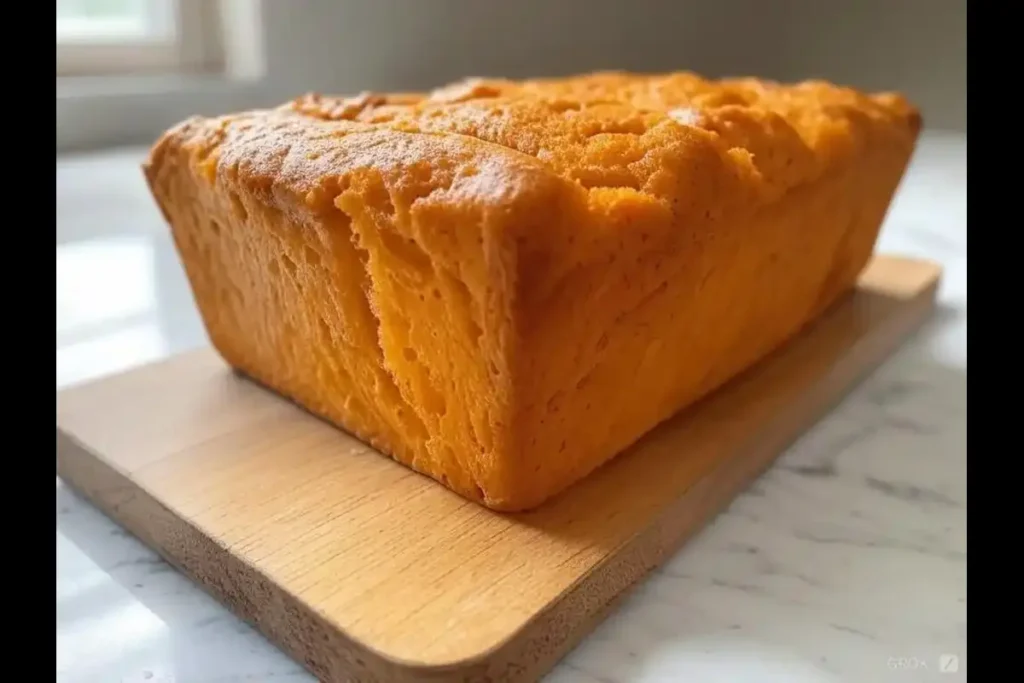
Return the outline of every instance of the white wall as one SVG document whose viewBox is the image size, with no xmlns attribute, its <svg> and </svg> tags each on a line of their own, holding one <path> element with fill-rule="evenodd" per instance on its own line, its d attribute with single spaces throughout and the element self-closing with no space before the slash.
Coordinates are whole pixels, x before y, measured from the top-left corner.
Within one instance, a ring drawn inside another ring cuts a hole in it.
<svg viewBox="0 0 1024 683">
<path fill-rule="evenodd" d="M 782 0 L 768 0 L 769 4 L 785 4 L 788 8 L 788 42 L 786 59 L 782 72 L 785 78 L 795 79 L 818 76 L 864 89 L 903 91 L 923 110 L 926 128 L 966 131 L 967 65 L 966 0 Z"/>
<path fill-rule="evenodd" d="M 363 90 L 424 89 L 469 75 L 509 76 L 554 75 L 598 69 L 664 70 L 689 69 L 713 76 L 748 74 L 784 79 L 822 77 L 873 89 L 902 89 L 924 108 L 929 127 L 963 129 L 966 118 L 966 9 L 963 0 L 542 0 L 250 0 L 261 22 L 265 76 L 246 84 L 218 79 L 147 79 L 111 86 L 110 81 L 74 85 L 58 82 L 57 115 L 57 150 L 149 142 L 162 130 L 190 114 L 211 114 L 279 103 L 308 90 L 346 94 Z"/>
</svg>

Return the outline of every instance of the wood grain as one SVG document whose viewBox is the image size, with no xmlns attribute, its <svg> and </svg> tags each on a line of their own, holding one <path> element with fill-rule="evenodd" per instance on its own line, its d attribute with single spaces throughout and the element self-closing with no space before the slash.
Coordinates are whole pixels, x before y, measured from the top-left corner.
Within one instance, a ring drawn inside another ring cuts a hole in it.
<svg viewBox="0 0 1024 683">
<path fill-rule="evenodd" d="M 659 427 L 619 458 L 544 507 L 526 514 L 499 515 L 462 499 L 230 371 L 211 350 L 201 351 L 58 392 L 58 475 L 325 681 L 535 681 L 599 621 L 613 601 L 722 509 L 792 441 L 900 344 L 932 310 L 941 268 L 928 262 L 878 256 L 862 276 L 858 289 L 785 348 L 702 403 Z"/>
</svg>

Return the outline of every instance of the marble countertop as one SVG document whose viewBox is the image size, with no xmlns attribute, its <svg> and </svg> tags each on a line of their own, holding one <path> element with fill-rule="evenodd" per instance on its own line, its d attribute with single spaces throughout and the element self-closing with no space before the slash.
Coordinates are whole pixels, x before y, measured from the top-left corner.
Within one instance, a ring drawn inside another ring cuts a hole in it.
<svg viewBox="0 0 1024 683">
<path fill-rule="evenodd" d="M 966 341 L 967 335 L 966 138 L 936 135 L 925 138 L 885 225 L 880 250 L 933 258 L 946 266 L 938 313 L 927 327 L 784 455 L 755 485 L 636 591 L 550 674 L 550 683 L 775 682 L 966 681 Z M 302 668 L 57 481 L 57 683 L 298 683 L 314 680 Z M 139 175 L 140 149 L 57 160 L 57 388 L 204 345 L 206 339 L 170 241 Z"/>
</svg>

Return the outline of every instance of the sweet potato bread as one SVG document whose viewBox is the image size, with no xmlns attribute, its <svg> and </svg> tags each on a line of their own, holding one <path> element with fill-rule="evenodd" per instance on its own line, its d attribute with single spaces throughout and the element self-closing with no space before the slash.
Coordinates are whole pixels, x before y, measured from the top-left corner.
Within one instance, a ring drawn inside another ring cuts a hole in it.
<svg viewBox="0 0 1024 683">
<path fill-rule="evenodd" d="M 161 136 L 144 167 L 149 185 L 170 226 L 210 339 L 227 363 L 463 496 L 500 511 L 531 509 L 579 480 L 654 427 L 775 350 L 851 287 L 872 253 L 884 216 L 912 153 L 921 123 L 919 113 L 898 94 L 869 95 L 818 81 L 787 85 L 748 79 L 709 81 L 689 73 L 651 75 L 600 73 L 570 78 L 528 81 L 468 80 L 430 93 L 301 98 L 276 109 L 185 121 Z"/>
</svg>

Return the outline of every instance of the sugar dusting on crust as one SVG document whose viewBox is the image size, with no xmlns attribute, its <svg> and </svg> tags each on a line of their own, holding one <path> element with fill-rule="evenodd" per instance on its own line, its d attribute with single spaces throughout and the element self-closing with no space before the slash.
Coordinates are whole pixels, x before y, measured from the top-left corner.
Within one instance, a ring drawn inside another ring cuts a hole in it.
<svg viewBox="0 0 1024 683">
<path fill-rule="evenodd" d="M 683 125 L 699 127 L 702 119 L 701 112 L 691 107 L 684 107 L 668 110 L 667 115 L 673 120 Z"/>
</svg>

